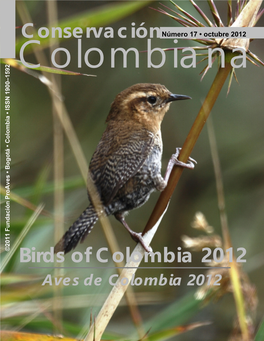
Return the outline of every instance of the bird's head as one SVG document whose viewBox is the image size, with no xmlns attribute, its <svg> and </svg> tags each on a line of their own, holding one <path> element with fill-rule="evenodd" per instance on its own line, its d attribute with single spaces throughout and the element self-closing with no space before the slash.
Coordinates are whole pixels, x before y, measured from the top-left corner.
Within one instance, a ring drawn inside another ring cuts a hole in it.
<svg viewBox="0 0 264 341">
<path fill-rule="evenodd" d="M 160 129 L 160 125 L 164 117 L 170 106 L 171 102 L 178 100 L 189 99 L 192 97 L 181 95 L 173 94 L 164 86 L 159 84 L 143 83 L 139 83 L 127 88 L 117 95 L 111 106 L 106 122 L 114 121 L 131 122 L 136 122 L 153 131 Z"/>
</svg>

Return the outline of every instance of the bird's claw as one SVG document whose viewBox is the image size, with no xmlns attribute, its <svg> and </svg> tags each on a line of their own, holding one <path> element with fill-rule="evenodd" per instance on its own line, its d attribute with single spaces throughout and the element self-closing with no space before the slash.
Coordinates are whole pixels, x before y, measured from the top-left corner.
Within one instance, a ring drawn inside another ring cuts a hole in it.
<svg viewBox="0 0 264 341">
<path fill-rule="evenodd" d="M 142 233 L 137 233 L 133 231 L 133 234 L 131 234 L 132 239 L 137 242 L 140 243 L 147 253 L 152 253 L 153 251 L 153 250 L 150 246 L 146 245 L 146 244 L 142 236 Z"/>
<path fill-rule="evenodd" d="M 178 160 L 178 157 L 182 148 L 178 147 L 176 149 L 176 153 L 172 155 L 172 158 L 174 165 L 179 166 L 186 168 L 193 169 L 197 163 L 197 161 L 190 157 L 189 156 L 188 161 L 187 163 L 181 162 L 183 161 Z"/>
</svg>

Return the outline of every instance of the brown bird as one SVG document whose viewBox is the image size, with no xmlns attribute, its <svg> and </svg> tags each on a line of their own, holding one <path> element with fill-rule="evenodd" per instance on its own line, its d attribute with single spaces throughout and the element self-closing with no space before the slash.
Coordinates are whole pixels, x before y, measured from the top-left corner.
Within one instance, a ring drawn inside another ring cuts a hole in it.
<svg viewBox="0 0 264 341">
<path fill-rule="evenodd" d="M 194 160 L 190 158 L 186 164 L 177 159 L 180 148 L 175 149 L 177 154 L 173 154 L 169 162 L 164 179 L 161 174 L 161 161 L 163 146 L 161 134 L 161 123 L 172 101 L 190 99 L 188 96 L 172 94 L 165 86 L 158 84 L 141 83 L 132 86 L 119 93 L 112 104 L 106 120 L 107 127 L 92 157 L 89 167 L 90 174 L 100 196 L 106 215 L 112 215 L 124 225 L 134 240 L 141 243 L 145 250 L 149 252 L 151 248 L 145 245 L 141 233 L 137 233 L 131 230 L 125 220 L 125 214 L 129 211 L 142 205 L 148 200 L 151 193 L 155 190 L 162 191 L 166 186 L 172 169 L 174 165 L 190 168 L 194 168 Z M 68 230 L 55 247 L 55 252 L 64 251 L 65 254 L 75 248 L 79 241 L 83 242 L 85 238 L 91 231 L 98 218 L 97 214 L 92 204 L 90 204 Z"/>
</svg>

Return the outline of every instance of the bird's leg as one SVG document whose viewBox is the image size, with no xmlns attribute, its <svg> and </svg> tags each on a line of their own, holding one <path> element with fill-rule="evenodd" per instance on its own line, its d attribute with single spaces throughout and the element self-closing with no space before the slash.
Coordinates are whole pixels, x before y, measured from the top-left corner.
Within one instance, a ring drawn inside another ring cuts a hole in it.
<svg viewBox="0 0 264 341">
<path fill-rule="evenodd" d="M 193 169 L 195 165 L 193 164 L 198 162 L 195 161 L 195 160 L 189 157 L 188 162 L 186 163 L 183 162 L 178 160 L 178 158 L 181 148 L 176 148 L 176 152 L 177 153 L 173 154 L 168 163 L 164 178 L 159 173 L 157 176 L 154 180 L 156 189 L 160 191 L 163 191 L 167 185 L 171 172 L 174 166 L 178 166 L 186 168 Z"/>
<path fill-rule="evenodd" d="M 121 213 L 115 213 L 115 217 L 118 221 L 122 223 L 122 224 L 127 230 L 130 234 L 132 238 L 135 242 L 139 242 L 145 250 L 145 251 L 149 253 L 152 252 L 152 248 L 151 247 L 146 245 L 143 239 L 142 234 L 143 233 L 138 233 L 130 229 L 130 228 L 126 222 L 123 214 Z"/>
<path fill-rule="evenodd" d="M 165 175 L 164 179 L 166 183 L 166 185 L 168 181 L 172 170 L 174 166 L 179 166 L 185 168 L 193 169 L 197 163 L 194 159 L 190 157 L 188 158 L 188 162 L 186 163 L 183 162 L 178 160 L 178 157 L 180 153 L 181 148 L 176 148 L 176 153 L 174 154 L 172 154 L 172 156 L 169 161 Z"/>
</svg>

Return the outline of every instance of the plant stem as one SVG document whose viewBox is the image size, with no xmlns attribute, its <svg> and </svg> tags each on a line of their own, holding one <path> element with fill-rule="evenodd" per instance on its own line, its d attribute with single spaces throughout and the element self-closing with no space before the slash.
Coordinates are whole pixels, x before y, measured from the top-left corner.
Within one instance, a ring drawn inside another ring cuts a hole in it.
<svg viewBox="0 0 264 341">
<path fill-rule="evenodd" d="M 212 85 L 197 116 L 191 129 L 185 141 L 180 154 L 179 159 L 180 161 L 187 162 L 187 161 L 198 138 L 202 130 L 217 98 L 225 82 L 232 67 L 230 63 L 230 58 L 226 58 L 226 64 L 224 68 L 219 68 L 219 69 Z M 143 235 L 152 228 L 159 219 L 162 214 L 166 208 L 182 173 L 183 169 L 182 167 L 174 167 L 171 173 L 167 187 L 165 189 L 161 194 L 157 202 L 151 215 L 143 232 Z"/>
<path fill-rule="evenodd" d="M 111 318 L 119 304 L 131 281 L 133 276 L 136 272 L 145 254 L 145 250 L 139 242 L 135 248 L 128 261 L 121 273 L 113 288 L 105 301 L 99 313 L 96 318 L 94 324 L 90 328 L 88 333 L 84 340 L 85 341 L 100 341 L 103 334 Z M 145 234 L 144 239 L 145 244 L 149 245 L 162 219 L 163 215 L 162 215 L 159 220 L 148 233 Z M 143 340 L 147 340 L 146 335 Z M 125 283 L 123 282 L 125 279 Z"/>
<path fill-rule="evenodd" d="M 209 118 L 207 122 L 208 124 L 208 132 L 210 144 L 213 163 L 216 181 L 217 194 L 218 200 L 218 205 L 220 216 L 224 246 L 225 250 L 229 249 L 233 247 L 229 231 L 227 215 L 225 209 L 225 201 L 223 181 L 222 177 L 219 157 L 218 155 L 216 142 L 212 120 Z M 242 287 L 240 281 L 240 270 L 238 266 L 234 254 L 230 263 L 230 270 L 229 268 L 230 279 L 233 289 L 233 293 L 236 305 L 237 313 L 242 335 L 242 340 L 245 341 L 249 340 L 249 333 L 246 321 L 247 321 L 246 316 L 243 293 L 242 292 Z"/>
<path fill-rule="evenodd" d="M 127 288 L 133 275 L 135 273 L 141 261 L 137 262 L 130 261 L 126 266 L 100 311 L 95 321 L 94 325 L 91 326 L 89 332 L 84 341 L 100 340 L 104 331 Z M 230 59 L 226 58 L 227 62 L 225 68 L 219 68 L 218 72 L 193 125 L 187 137 L 180 154 L 179 159 L 184 162 L 187 162 L 189 156 L 209 115 L 214 104 L 223 86 L 228 75 L 232 68 L 230 64 Z M 174 167 L 170 177 L 168 185 L 162 193 L 143 232 L 144 237 L 148 237 L 147 246 L 152 239 L 169 203 L 172 194 L 176 186 L 182 172 L 183 168 L 179 167 Z M 139 243 L 133 252 L 135 252 L 144 254 L 144 250 Z M 121 282 L 124 277 L 128 280 L 126 285 L 122 285 Z M 94 329 L 96 331 L 96 335 L 94 338 Z"/>
</svg>

